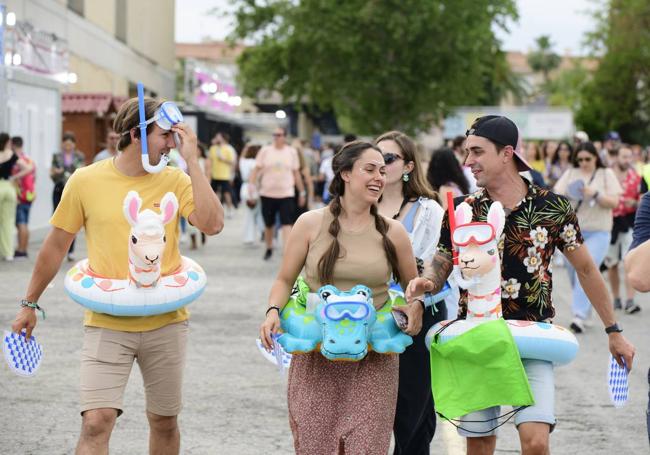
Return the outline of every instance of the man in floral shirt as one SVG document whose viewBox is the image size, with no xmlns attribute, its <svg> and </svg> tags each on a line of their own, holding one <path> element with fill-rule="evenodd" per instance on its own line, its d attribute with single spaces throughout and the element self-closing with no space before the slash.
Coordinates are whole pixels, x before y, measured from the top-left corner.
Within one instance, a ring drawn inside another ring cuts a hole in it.
<svg viewBox="0 0 650 455">
<path fill-rule="evenodd" d="M 548 321 L 556 315 L 551 301 L 552 283 L 552 257 L 556 247 L 565 252 L 571 252 L 581 245 L 583 240 L 579 230 L 577 218 L 568 200 L 547 190 L 538 187 L 522 179 L 525 184 L 525 195 L 509 212 L 504 230 L 498 242 L 499 251 L 502 258 L 502 305 L 504 318 L 535 321 Z M 493 201 L 484 187 L 468 197 L 455 198 L 455 207 L 463 201 L 471 205 L 475 217 L 483 222 Z M 452 255 L 450 240 L 449 221 L 446 216 L 443 221 L 438 251 L 451 259 Z M 461 293 L 459 316 L 465 319 L 467 307 L 467 291 Z"/>
<path fill-rule="evenodd" d="M 587 249 L 581 247 L 582 239 L 576 216 L 567 199 L 533 185 L 518 174 L 531 168 L 516 150 L 519 139 L 517 126 L 510 120 L 500 116 L 485 116 L 476 120 L 468 131 L 465 146 L 468 153 L 465 164 L 471 168 L 480 189 L 474 194 L 456 199 L 455 204 L 465 201 L 472 207 L 474 220 L 486 221 L 488 210 L 493 201 L 502 202 L 506 215 L 504 231 L 499 242 L 499 250 L 502 257 L 502 305 L 504 318 L 537 321 L 548 321 L 556 315 L 551 296 L 552 288 L 551 258 L 556 248 L 560 249 L 577 271 L 580 282 L 604 324 L 609 335 L 609 349 L 621 364 L 625 358 L 626 365 L 631 369 L 635 349 L 621 334 L 616 322 L 610 298 L 604 282 Z M 523 453 L 547 453 L 549 449 L 549 435 L 555 425 L 554 406 L 554 374 L 551 362 L 522 359 L 536 404 L 518 412 L 515 417 Z M 467 454 L 492 454 L 496 446 L 496 427 L 500 409 L 493 407 L 463 416 L 459 433 L 467 438 Z M 445 214 L 437 253 L 434 257 L 432 279 L 416 278 L 409 283 L 406 294 L 408 301 L 413 300 L 425 292 L 438 292 L 453 268 L 449 221 Z M 459 316 L 464 318 L 466 311 L 466 292 L 461 298 Z"/>
</svg>

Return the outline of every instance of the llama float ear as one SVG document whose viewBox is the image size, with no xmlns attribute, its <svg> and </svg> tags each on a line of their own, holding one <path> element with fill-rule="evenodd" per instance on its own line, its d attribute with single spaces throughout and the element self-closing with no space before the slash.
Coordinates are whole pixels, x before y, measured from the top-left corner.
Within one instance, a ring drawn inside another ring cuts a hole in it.
<svg viewBox="0 0 650 455">
<path fill-rule="evenodd" d="M 123 209 L 124 215 L 127 220 L 131 226 L 135 226 L 138 221 L 138 216 L 142 205 L 142 201 L 139 195 L 136 191 L 129 191 L 124 201 L 123 205 Z"/>
<path fill-rule="evenodd" d="M 161 212 L 161 217 L 163 224 L 169 223 L 176 215 L 179 206 L 178 201 L 174 193 L 168 191 L 163 197 L 160 204 Z"/>
<path fill-rule="evenodd" d="M 470 223 L 472 220 L 472 210 L 470 205 L 465 202 L 459 204 L 455 211 L 455 221 L 457 226 Z"/>
<path fill-rule="evenodd" d="M 497 201 L 493 203 L 490 207 L 487 217 L 487 222 L 492 225 L 495 231 L 497 242 L 503 231 L 505 222 L 505 213 L 503 207 L 501 203 Z"/>
</svg>

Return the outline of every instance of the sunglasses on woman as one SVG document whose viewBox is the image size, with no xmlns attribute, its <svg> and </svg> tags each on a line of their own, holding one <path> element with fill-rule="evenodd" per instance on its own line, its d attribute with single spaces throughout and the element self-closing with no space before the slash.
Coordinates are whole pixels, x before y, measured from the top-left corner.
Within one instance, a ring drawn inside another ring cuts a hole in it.
<svg viewBox="0 0 650 455">
<path fill-rule="evenodd" d="M 385 153 L 387 154 L 383 154 L 383 157 L 386 165 L 389 165 L 394 162 L 398 160 L 403 159 L 402 157 L 396 154 L 392 153 Z"/>
</svg>

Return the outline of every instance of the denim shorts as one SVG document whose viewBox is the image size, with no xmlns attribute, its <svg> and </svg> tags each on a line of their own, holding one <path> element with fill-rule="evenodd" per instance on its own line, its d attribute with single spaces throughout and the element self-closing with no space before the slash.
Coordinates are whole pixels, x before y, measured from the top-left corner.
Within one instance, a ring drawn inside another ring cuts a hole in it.
<svg viewBox="0 0 650 455">
<path fill-rule="evenodd" d="M 29 216 L 31 205 L 31 203 L 19 203 L 16 208 L 16 225 L 24 224 L 28 224 L 29 220 Z"/>
<path fill-rule="evenodd" d="M 514 421 L 517 426 L 523 423 L 529 422 L 548 423 L 553 431 L 556 421 L 554 414 L 554 380 L 553 363 L 539 360 L 522 359 L 535 402 L 535 404 L 525 408 L 515 414 Z M 478 437 L 496 435 L 497 429 L 490 431 L 500 423 L 497 419 L 501 412 L 501 406 L 496 406 L 466 415 L 460 418 L 458 433 L 464 437 Z M 470 421 L 481 421 L 479 422 L 468 422 Z"/>
</svg>

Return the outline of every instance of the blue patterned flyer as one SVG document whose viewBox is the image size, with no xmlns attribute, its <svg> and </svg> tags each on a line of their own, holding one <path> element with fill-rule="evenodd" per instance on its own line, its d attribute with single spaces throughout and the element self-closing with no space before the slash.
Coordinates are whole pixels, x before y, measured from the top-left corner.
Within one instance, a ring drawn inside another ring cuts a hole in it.
<svg viewBox="0 0 650 455">
<path fill-rule="evenodd" d="M 29 341 L 26 341 L 24 333 L 17 334 L 12 332 L 5 331 L 2 344 L 5 359 L 11 370 L 18 375 L 27 377 L 34 376 L 40 365 L 43 355 L 43 350 L 41 345 L 36 342 L 36 338 L 32 336 Z"/>
<path fill-rule="evenodd" d="M 256 341 L 257 346 L 261 354 L 270 362 L 277 366 L 280 373 L 282 374 L 289 368 L 291 360 L 291 354 L 287 353 L 277 341 L 279 334 L 272 335 L 273 341 L 273 348 L 270 352 L 265 349 L 259 338 Z"/>
<path fill-rule="evenodd" d="M 610 358 L 608 374 L 608 387 L 611 401 L 615 407 L 621 407 L 625 405 L 628 399 L 629 388 L 628 383 L 628 371 L 626 367 L 619 366 L 614 357 L 610 353 Z"/>
</svg>

